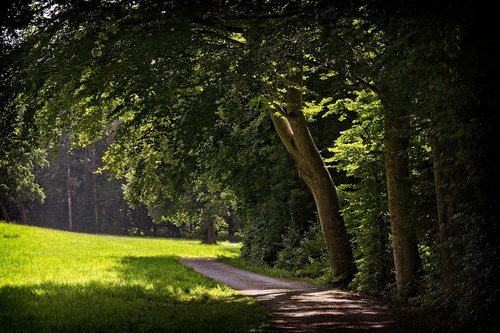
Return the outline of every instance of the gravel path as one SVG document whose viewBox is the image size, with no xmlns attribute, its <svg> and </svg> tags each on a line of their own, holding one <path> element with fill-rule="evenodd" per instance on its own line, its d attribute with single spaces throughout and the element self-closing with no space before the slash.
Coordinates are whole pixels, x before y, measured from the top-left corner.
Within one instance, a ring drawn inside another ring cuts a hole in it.
<svg viewBox="0 0 500 333">
<path fill-rule="evenodd" d="M 264 304 L 269 309 L 271 316 L 271 327 L 270 332 L 351 332 L 411 332 L 402 320 L 395 314 L 391 312 L 381 303 L 355 294 L 306 283 L 268 277 L 236 268 L 219 262 L 213 259 L 195 258 L 186 258 L 180 260 L 182 264 L 191 267 L 198 272 L 256 299 Z"/>
</svg>

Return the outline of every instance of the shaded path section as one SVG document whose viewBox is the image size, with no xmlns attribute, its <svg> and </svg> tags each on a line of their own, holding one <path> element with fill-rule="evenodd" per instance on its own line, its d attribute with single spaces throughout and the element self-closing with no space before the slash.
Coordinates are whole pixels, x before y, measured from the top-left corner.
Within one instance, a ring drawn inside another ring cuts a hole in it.
<svg viewBox="0 0 500 333">
<path fill-rule="evenodd" d="M 373 300 L 350 293 L 306 283 L 269 277 L 239 269 L 212 259 L 196 258 L 183 258 L 180 262 L 213 279 L 256 299 L 261 302 L 269 309 L 271 316 L 271 332 L 368 332 L 410 332 L 404 321 L 381 304 Z"/>
</svg>

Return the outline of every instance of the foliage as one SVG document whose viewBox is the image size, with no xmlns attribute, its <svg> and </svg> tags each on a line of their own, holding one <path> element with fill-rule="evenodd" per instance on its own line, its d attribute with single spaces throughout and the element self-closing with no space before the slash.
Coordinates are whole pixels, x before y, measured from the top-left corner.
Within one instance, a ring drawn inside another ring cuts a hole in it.
<svg viewBox="0 0 500 333">
<path fill-rule="evenodd" d="M 230 201 L 224 193 L 220 193 L 209 188 L 204 182 L 200 180 L 194 184 L 195 187 L 188 189 L 183 193 L 179 193 L 175 200 L 167 197 L 166 196 L 164 204 L 152 207 L 148 207 L 149 213 L 152 217 L 155 223 L 166 223 L 175 226 L 181 236 L 189 238 L 203 238 L 206 226 L 206 220 L 209 216 L 212 220 L 215 235 L 219 238 L 223 238 L 228 236 L 229 228 L 228 222 L 234 224 L 231 218 L 231 213 L 232 209 Z M 232 225 L 233 229 L 231 229 L 234 236 L 236 226 Z"/>
<path fill-rule="evenodd" d="M 408 152 L 412 166 L 412 189 L 415 200 L 412 212 L 417 221 L 417 229 L 427 268 L 433 270 L 424 272 L 425 290 L 420 291 L 423 300 L 433 299 L 431 306 L 446 304 L 445 311 L 458 329 L 488 331 L 499 325 L 490 316 L 498 299 L 491 286 L 498 285 L 498 280 L 491 273 L 495 268 L 492 246 L 499 237 L 497 223 L 487 223 L 497 218 L 490 209 L 499 204 L 496 186 L 489 186 L 497 181 L 498 174 L 490 172 L 498 166 L 488 156 L 494 152 L 494 136 L 490 125 L 498 123 L 496 98 L 492 92 L 498 67 L 492 57 L 500 52 L 498 47 L 491 48 L 491 19 L 483 7 L 462 3 L 451 6 L 446 3 L 409 6 L 368 7 L 371 20 L 382 31 L 386 46 L 382 59 L 373 67 L 381 83 L 377 88 L 390 90 L 395 105 L 402 111 L 400 116 L 409 117 L 412 127 L 408 132 L 412 146 Z M 435 274 L 441 274 L 444 280 L 434 279 Z M 487 273 L 478 278 L 478 270 Z M 436 194 L 445 200 L 434 200 Z M 484 202 L 483 194 L 488 197 L 488 203 Z M 470 261 L 463 258 L 476 258 Z M 492 296 L 484 297 L 485 292 Z"/>
<path fill-rule="evenodd" d="M 356 98 L 339 100 L 330 107 L 331 112 L 342 115 L 346 114 L 354 114 L 351 128 L 342 132 L 333 147 L 329 149 L 333 154 L 331 158 L 327 160 L 332 167 L 340 171 L 345 171 L 351 181 L 338 187 L 344 202 L 343 213 L 349 223 L 348 228 L 356 240 L 355 249 L 355 255 L 358 266 L 358 272 L 351 286 L 360 291 L 374 293 L 381 293 L 392 280 L 392 253 L 389 239 L 390 233 L 390 225 L 388 220 L 384 162 L 383 155 L 383 120 L 382 107 L 378 98 L 373 92 L 365 91 L 359 91 L 354 94 Z"/>
<path fill-rule="evenodd" d="M 291 227 L 283 237 L 284 248 L 278 252 L 278 257 L 275 264 L 275 268 L 293 271 L 295 277 L 310 278 L 323 278 L 326 282 L 329 278 L 329 268 L 328 257 L 326 253 L 324 240 L 318 223 L 316 221 L 303 235 L 299 234 L 296 228 Z"/>
<path fill-rule="evenodd" d="M 16 210 L 25 210 L 25 204 L 36 201 L 43 202 L 45 197 L 42 189 L 35 179 L 34 168 L 42 166 L 46 164 L 45 155 L 45 151 L 28 140 L 23 132 L 22 120 L 15 116 L 11 118 L 10 109 L 7 107 L 1 111 L 1 126 L 6 134 L 0 141 L 2 153 L 0 159 L 0 204 L 4 208 L 2 215 L 4 219 L 9 219 L 9 216 L 3 216 L 6 211 L 6 207 L 15 207 L 13 217 L 17 217 L 21 220 L 21 216 L 22 212 L 17 213 Z"/>
</svg>

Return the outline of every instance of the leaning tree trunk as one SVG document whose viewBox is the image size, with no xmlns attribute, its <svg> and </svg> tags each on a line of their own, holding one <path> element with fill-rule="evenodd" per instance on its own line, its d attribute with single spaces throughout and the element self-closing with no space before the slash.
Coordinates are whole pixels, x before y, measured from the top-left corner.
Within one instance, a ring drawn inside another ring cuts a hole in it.
<svg viewBox="0 0 500 333">
<path fill-rule="evenodd" d="M 391 108 L 384 105 L 385 149 L 385 160 L 387 183 L 388 206 L 390 218 L 394 261 L 396 280 L 396 284 L 398 292 L 402 291 L 406 288 L 411 287 L 415 284 L 420 266 L 420 262 L 415 231 L 415 225 L 411 215 L 412 198 L 411 194 L 409 178 L 410 177 L 408 156 L 409 138 L 404 132 L 408 129 L 407 120 Z"/>
<path fill-rule="evenodd" d="M 289 76 L 294 86 L 289 89 L 286 110 L 275 104 L 271 113 L 271 117 L 278 134 L 295 163 L 298 169 L 300 177 L 307 185 L 314 198 L 332 269 L 332 276 L 339 282 L 349 282 L 354 276 L 356 268 L 350 242 L 340 210 L 339 200 L 335 185 L 310 133 L 302 111 L 302 70 L 298 70 Z"/>
</svg>

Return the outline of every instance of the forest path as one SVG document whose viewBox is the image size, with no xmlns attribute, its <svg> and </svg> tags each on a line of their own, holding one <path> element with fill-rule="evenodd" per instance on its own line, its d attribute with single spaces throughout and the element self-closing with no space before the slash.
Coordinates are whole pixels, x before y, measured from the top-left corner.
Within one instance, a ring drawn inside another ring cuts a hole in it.
<svg viewBox="0 0 500 333">
<path fill-rule="evenodd" d="M 239 269 L 212 259 L 198 258 L 185 258 L 180 260 L 182 264 L 191 267 L 196 271 L 256 299 L 261 302 L 269 309 L 271 316 L 271 325 L 270 332 L 380 332 L 410 332 L 408 324 L 382 304 L 374 300 L 351 293 L 307 283 L 269 277 Z"/>
</svg>

